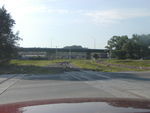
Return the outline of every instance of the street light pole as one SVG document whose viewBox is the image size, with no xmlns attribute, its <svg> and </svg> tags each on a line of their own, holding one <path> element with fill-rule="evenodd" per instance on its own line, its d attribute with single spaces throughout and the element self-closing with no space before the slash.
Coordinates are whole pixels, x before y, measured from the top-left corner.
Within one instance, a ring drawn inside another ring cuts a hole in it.
<svg viewBox="0 0 150 113">
<path fill-rule="evenodd" d="M 51 49 L 52 47 L 52 38 L 51 40 Z"/>
<path fill-rule="evenodd" d="M 69 50 L 69 58 L 71 61 L 71 47 Z"/>
<path fill-rule="evenodd" d="M 96 49 L 96 39 L 94 37 L 94 49 Z"/>
<path fill-rule="evenodd" d="M 92 37 L 93 41 L 92 40 L 93 44 L 94 49 L 96 49 L 96 39 Z"/>
<path fill-rule="evenodd" d="M 57 59 L 57 45 L 56 48 L 56 54 L 55 58 Z"/>
</svg>

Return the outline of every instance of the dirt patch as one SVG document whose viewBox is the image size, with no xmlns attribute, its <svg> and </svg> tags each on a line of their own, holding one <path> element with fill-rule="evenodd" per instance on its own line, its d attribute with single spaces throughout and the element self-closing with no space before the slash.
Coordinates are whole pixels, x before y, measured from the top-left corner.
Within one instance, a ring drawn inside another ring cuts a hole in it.
<svg viewBox="0 0 150 113">
<path fill-rule="evenodd" d="M 53 64 L 47 66 L 49 67 L 54 67 L 67 68 L 71 70 L 73 69 L 74 70 L 81 70 L 79 68 L 73 65 L 69 62 L 60 62 Z"/>
</svg>

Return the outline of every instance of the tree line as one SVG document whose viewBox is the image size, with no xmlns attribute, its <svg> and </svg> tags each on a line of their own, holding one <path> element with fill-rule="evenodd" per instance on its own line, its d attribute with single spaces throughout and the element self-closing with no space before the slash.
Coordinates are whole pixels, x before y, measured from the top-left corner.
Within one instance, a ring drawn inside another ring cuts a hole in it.
<svg viewBox="0 0 150 113">
<path fill-rule="evenodd" d="M 109 56 L 110 58 L 127 59 L 140 59 L 149 58 L 150 56 L 150 34 L 146 34 L 140 35 L 134 34 L 130 39 L 127 35 L 121 36 L 113 36 L 108 42 L 106 47 L 109 51 Z"/>
<path fill-rule="evenodd" d="M 18 32 L 14 33 L 13 28 L 15 24 L 15 20 L 13 20 L 11 16 L 3 6 L 1 9 L 0 7 L 0 64 L 3 63 L 9 62 L 11 58 L 15 56 L 17 54 L 18 40 L 20 40 L 19 35 L 18 37 Z"/>
</svg>

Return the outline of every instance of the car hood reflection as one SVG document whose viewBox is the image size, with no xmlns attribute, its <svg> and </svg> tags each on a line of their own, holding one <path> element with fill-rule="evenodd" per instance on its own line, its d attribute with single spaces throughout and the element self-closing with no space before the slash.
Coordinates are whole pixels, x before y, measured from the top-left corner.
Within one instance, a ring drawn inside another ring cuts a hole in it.
<svg viewBox="0 0 150 113">
<path fill-rule="evenodd" d="M 91 98 L 79 98 L 75 99 L 62 99 L 44 100 L 37 101 L 23 102 L 10 104 L 6 104 L 0 105 L 0 113 L 150 113 L 150 101 L 146 100 L 142 100 L 126 99 L 109 99 Z"/>
</svg>

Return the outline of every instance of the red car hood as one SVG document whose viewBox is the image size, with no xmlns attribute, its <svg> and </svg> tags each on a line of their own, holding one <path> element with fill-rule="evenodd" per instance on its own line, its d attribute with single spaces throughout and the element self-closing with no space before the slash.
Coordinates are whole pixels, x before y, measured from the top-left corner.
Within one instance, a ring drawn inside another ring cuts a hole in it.
<svg viewBox="0 0 150 113">
<path fill-rule="evenodd" d="M 69 98 L 67 99 L 58 99 L 44 100 L 30 101 L 26 102 L 22 102 L 7 104 L 1 104 L 0 107 L 0 113 L 150 113 L 150 100 L 124 99 L 117 99 L 91 98 Z"/>
</svg>

